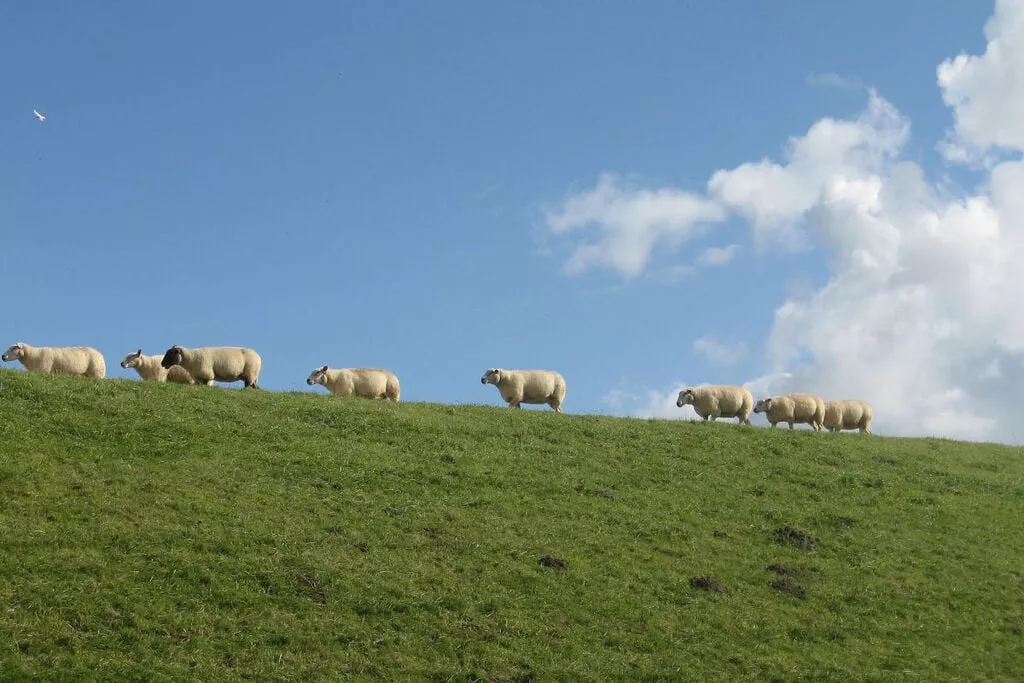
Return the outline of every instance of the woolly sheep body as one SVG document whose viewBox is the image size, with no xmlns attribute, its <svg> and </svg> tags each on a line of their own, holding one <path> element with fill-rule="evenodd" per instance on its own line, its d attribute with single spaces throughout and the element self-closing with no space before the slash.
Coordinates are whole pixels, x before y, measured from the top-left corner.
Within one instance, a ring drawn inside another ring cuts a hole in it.
<svg viewBox="0 0 1024 683">
<path fill-rule="evenodd" d="M 178 364 L 185 369 L 197 384 L 208 385 L 213 381 L 228 382 L 243 381 L 246 388 L 258 388 L 257 383 L 262 363 L 260 355 L 252 349 L 241 347 L 211 347 L 189 348 L 177 345 L 166 351 L 160 365 L 167 370 Z"/>
<path fill-rule="evenodd" d="M 120 364 L 122 368 L 128 369 L 133 368 L 144 381 L 154 381 L 160 383 L 168 382 L 184 384 L 195 384 L 194 380 L 185 368 L 179 365 L 175 365 L 169 368 L 165 368 L 161 365 L 162 355 L 143 355 L 141 348 L 136 351 L 128 354 Z"/>
<path fill-rule="evenodd" d="M 6 362 L 17 360 L 29 371 L 82 376 L 98 379 L 105 378 L 105 361 L 101 353 L 94 348 L 85 346 L 75 347 L 34 347 L 23 342 L 18 342 L 7 349 L 2 356 L 2 360 Z"/>
<path fill-rule="evenodd" d="M 679 392 L 676 403 L 677 407 L 692 405 L 698 415 L 705 420 L 715 421 L 719 417 L 727 418 L 734 417 L 738 420 L 737 424 L 750 424 L 749 416 L 753 407 L 753 398 L 750 392 L 743 387 L 730 385 L 712 385 L 700 387 L 688 387 Z"/>
<path fill-rule="evenodd" d="M 562 413 L 562 406 L 566 393 L 566 382 L 561 374 L 552 370 L 508 370 L 500 368 L 492 368 L 487 370 L 481 378 L 481 384 L 494 384 L 498 389 L 501 396 L 511 408 L 521 408 L 521 404 L 546 404 L 558 413 Z"/>
<path fill-rule="evenodd" d="M 773 429 L 779 421 L 788 423 L 790 429 L 794 429 L 794 423 L 808 424 L 816 431 L 821 431 L 825 412 L 825 403 L 819 396 L 803 393 L 792 393 L 785 395 L 765 398 L 758 401 L 754 408 L 754 413 L 765 413 Z"/>
<path fill-rule="evenodd" d="M 400 384 L 396 375 L 389 370 L 374 368 L 343 368 L 331 369 L 326 365 L 312 371 L 306 381 L 309 386 L 318 384 L 327 388 L 332 395 L 345 396 L 354 396 L 370 399 L 388 399 L 398 403 L 400 399 Z"/>
<path fill-rule="evenodd" d="M 824 428 L 834 432 L 857 429 L 861 432 L 870 434 L 870 424 L 873 418 L 873 409 L 871 405 L 864 401 L 856 399 L 850 400 L 834 400 L 826 403 L 823 424 Z"/>
</svg>

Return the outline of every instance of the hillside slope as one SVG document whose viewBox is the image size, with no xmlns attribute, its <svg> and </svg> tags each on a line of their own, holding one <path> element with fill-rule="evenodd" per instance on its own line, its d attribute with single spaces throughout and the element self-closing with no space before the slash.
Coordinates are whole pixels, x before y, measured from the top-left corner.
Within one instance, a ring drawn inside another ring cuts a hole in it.
<svg viewBox="0 0 1024 683">
<path fill-rule="evenodd" d="M 597 417 L 488 407 L 377 403 L 312 394 L 284 394 L 46 376 L 0 370 L 0 529 L 4 551 L 0 567 L 0 677 L 209 680 L 432 678 L 440 680 L 601 680 L 660 676 L 677 680 L 896 680 L 1007 679 L 1024 667 L 1024 461 L 1022 449 L 952 442 Z M 694 577 L 711 577 L 725 592 L 690 585 Z M 538 562 L 545 555 L 565 561 L 564 569 Z"/>
</svg>

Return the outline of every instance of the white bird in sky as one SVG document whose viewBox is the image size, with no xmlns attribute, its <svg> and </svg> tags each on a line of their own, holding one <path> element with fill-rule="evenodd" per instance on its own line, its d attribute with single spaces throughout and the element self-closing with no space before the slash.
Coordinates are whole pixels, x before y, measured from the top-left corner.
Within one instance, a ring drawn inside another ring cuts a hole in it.
<svg viewBox="0 0 1024 683">
<path fill-rule="evenodd" d="M 44 121 L 46 117 L 39 112 L 33 108 L 33 112 L 36 117 L 39 121 Z"/>
</svg>

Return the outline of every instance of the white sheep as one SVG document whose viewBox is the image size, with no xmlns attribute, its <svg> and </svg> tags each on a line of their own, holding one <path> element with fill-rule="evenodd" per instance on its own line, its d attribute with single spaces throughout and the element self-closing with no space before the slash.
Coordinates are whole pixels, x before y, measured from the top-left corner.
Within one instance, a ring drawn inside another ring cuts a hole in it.
<svg viewBox="0 0 1024 683">
<path fill-rule="evenodd" d="M 257 382 L 261 370 L 262 360 L 259 354 L 252 349 L 240 347 L 211 347 L 191 348 L 175 345 L 166 351 L 161 361 L 161 366 L 166 369 L 179 365 L 185 369 L 197 384 L 209 386 L 213 381 L 228 382 L 243 381 L 246 388 L 252 387 L 258 389 Z"/>
<path fill-rule="evenodd" d="M 509 370 L 498 368 L 491 368 L 486 371 L 480 380 L 482 384 L 494 384 L 509 407 L 521 409 L 521 404 L 548 404 L 556 413 L 562 413 L 562 405 L 566 392 L 566 382 L 562 375 L 552 370 Z"/>
<path fill-rule="evenodd" d="M 145 381 L 153 381 L 161 383 L 170 382 L 184 384 L 195 384 L 195 382 L 183 366 L 175 365 L 168 369 L 161 366 L 162 356 L 158 355 L 143 355 L 141 348 L 136 351 L 129 353 L 120 363 L 121 367 L 125 369 L 134 368 L 139 376 Z"/>
<path fill-rule="evenodd" d="M 34 347 L 23 342 L 17 342 L 2 353 L 2 361 L 9 362 L 17 360 L 30 371 L 71 375 L 78 375 L 98 379 L 105 377 L 105 360 L 99 351 L 91 347 Z"/>
<path fill-rule="evenodd" d="M 809 424 L 814 431 L 821 431 L 824 417 L 825 407 L 824 401 L 819 396 L 803 393 L 792 393 L 790 394 L 760 399 L 754 407 L 754 413 L 765 413 L 772 429 L 778 422 L 787 422 L 790 429 L 794 429 L 794 423 L 800 423 Z"/>
<path fill-rule="evenodd" d="M 320 385 L 326 387 L 333 395 L 344 396 L 354 396 L 370 399 L 389 399 L 395 402 L 400 401 L 400 384 L 396 375 L 389 370 L 373 368 L 347 368 L 331 369 L 326 365 L 312 371 L 306 381 L 309 386 Z"/>
<path fill-rule="evenodd" d="M 824 428 L 834 432 L 857 429 L 861 432 L 870 434 L 870 424 L 873 418 L 873 409 L 871 405 L 864 401 L 856 399 L 850 400 L 838 400 L 828 401 L 825 405 L 825 411 L 823 423 Z"/>
<path fill-rule="evenodd" d="M 736 417 L 739 424 L 751 424 L 749 418 L 753 405 L 753 398 L 750 392 L 742 386 L 722 385 L 710 385 L 699 387 L 688 387 L 679 392 L 676 403 L 677 407 L 692 405 L 698 415 L 705 420 L 715 421 L 719 417 Z"/>
</svg>

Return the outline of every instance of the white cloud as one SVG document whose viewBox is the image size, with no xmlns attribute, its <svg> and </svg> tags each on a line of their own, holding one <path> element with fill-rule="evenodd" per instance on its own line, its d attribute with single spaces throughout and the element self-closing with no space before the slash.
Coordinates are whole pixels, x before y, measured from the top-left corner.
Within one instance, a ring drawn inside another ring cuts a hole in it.
<svg viewBox="0 0 1024 683">
<path fill-rule="evenodd" d="M 879 171 L 900 149 L 909 135 L 909 125 L 892 105 L 871 89 L 867 108 L 856 121 L 847 121 L 824 118 L 815 123 L 803 137 L 790 139 L 785 155 L 786 163 L 780 164 L 767 159 L 743 164 L 734 169 L 716 171 L 708 181 L 708 193 L 716 201 L 743 216 L 754 228 L 756 241 L 761 244 L 769 240 L 796 250 L 804 244 L 805 238 L 797 229 L 809 210 L 818 204 L 832 181 L 837 178 L 864 176 Z"/>
<path fill-rule="evenodd" d="M 992 147 L 1024 151 L 1024 80 L 1020 71 L 1024 63 L 1024 4 L 1019 0 L 997 0 L 994 13 L 985 26 L 987 45 L 984 55 L 960 55 L 942 62 L 937 68 L 937 78 L 944 102 L 954 111 L 954 129 L 942 148 L 951 161 L 968 161 L 979 157 Z"/>
<path fill-rule="evenodd" d="M 746 355 L 747 349 L 746 345 L 741 342 L 730 345 L 725 345 L 718 342 L 712 337 L 707 336 L 696 339 L 693 343 L 693 350 L 719 365 L 728 365 L 736 363 Z"/>
<path fill-rule="evenodd" d="M 594 266 L 603 266 L 614 269 L 627 278 L 639 275 L 645 268 L 655 247 L 674 249 L 694 235 L 701 224 L 723 220 L 726 214 L 720 206 L 696 194 L 671 188 L 653 190 L 624 188 L 616 175 L 604 174 L 594 189 L 568 198 L 561 210 L 547 212 L 547 226 L 555 235 L 596 228 L 598 239 L 576 245 L 564 269 L 568 275 L 578 274 Z"/>
<path fill-rule="evenodd" d="M 899 158 L 909 134 L 909 124 L 893 106 L 872 90 L 864 113 L 854 120 L 821 119 L 805 135 L 792 139 L 782 162 L 765 159 L 714 173 L 707 186 L 710 199 L 748 219 L 755 242 L 769 241 L 797 248 L 813 238 L 827 249 L 830 278 L 819 290 L 789 296 L 778 307 L 767 343 L 767 375 L 751 383 L 766 394 L 795 390 L 812 391 L 828 398 L 862 397 L 875 405 L 875 432 L 893 435 L 927 435 L 1024 443 L 1024 427 L 1019 427 L 1019 388 L 1024 380 L 1024 306 L 1018 297 L 1024 289 L 1024 269 L 1017 264 L 1024 247 L 1024 162 L 990 160 L 981 189 L 957 194 L 930 180 L 917 164 Z M 960 159 L 975 159 L 996 149 L 1024 151 L 1024 2 L 1000 0 L 985 30 L 989 45 L 982 56 L 961 55 L 938 66 L 938 82 L 955 118 L 947 140 L 947 151 L 959 149 Z M 668 412 L 669 393 L 649 391 L 637 409 L 656 416 Z M 703 206 L 696 196 L 682 190 L 658 190 L 667 196 L 687 196 L 688 205 Z M 608 211 L 592 211 L 591 221 L 607 221 Z M 647 258 L 630 262 L 642 269 Z M 634 190 L 629 197 L 647 196 Z"/>
<path fill-rule="evenodd" d="M 739 244 L 733 244 L 723 247 L 711 247 L 705 250 L 696 260 L 697 265 L 709 267 L 720 267 L 726 265 L 732 261 L 736 254 L 739 248 Z"/>
</svg>

